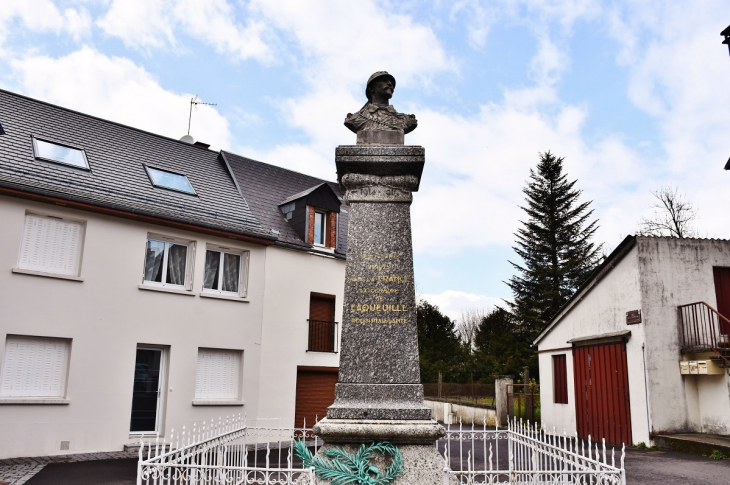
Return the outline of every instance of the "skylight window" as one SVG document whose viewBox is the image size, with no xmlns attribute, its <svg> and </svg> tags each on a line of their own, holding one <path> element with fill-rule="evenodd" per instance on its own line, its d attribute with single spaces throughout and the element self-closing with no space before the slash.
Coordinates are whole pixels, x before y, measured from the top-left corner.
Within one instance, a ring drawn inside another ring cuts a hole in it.
<svg viewBox="0 0 730 485">
<path fill-rule="evenodd" d="M 178 174 L 150 167 L 145 167 L 153 184 L 154 185 L 160 187 L 192 194 L 196 193 L 185 175 Z"/>
<path fill-rule="evenodd" d="M 56 162 L 81 168 L 88 169 L 89 167 L 84 150 L 61 145 L 54 143 L 33 138 L 33 144 L 36 158 L 39 158 Z"/>
</svg>

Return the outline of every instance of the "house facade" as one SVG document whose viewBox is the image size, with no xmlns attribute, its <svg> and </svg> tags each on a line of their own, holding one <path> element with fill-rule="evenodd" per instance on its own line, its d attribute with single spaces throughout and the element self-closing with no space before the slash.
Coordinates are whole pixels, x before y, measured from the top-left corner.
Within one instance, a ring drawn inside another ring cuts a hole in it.
<svg viewBox="0 0 730 485">
<path fill-rule="evenodd" d="M 0 458 L 121 450 L 126 444 L 156 436 L 167 437 L 172 430 L 229 414 L 278 418 L 282 426 L 294 426 L 295 418 L 311 420 L 332 402 L 338 362 L 339 328 L 343 295 L 347 214 L 338 185 L 220 151 L 159 136 L 0 90 L 0 218 L 4 226 L 0 238 L 0 372 Z"/>
<path fill-rule="evenodd" d="M 726 435 L 730 433 L 730 390 L 728 341 L 730 309 L 730 241 L 711 239 L 684 239 L 629 236 L 611 254 L 558 313 L 536 340 L 541 376 L 541 419 L 544 428 L 618 444 L 650 443 L 655 435 L 694 432 Z"/>
</svg>

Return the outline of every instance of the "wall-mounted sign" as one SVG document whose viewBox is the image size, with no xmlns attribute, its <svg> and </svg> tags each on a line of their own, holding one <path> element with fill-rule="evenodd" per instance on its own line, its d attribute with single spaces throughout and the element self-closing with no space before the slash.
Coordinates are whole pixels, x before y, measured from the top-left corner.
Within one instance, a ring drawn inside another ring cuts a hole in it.
<svg viewBox="0 0 730 485">
<path fill-rule="evenodd" d="M 641 314 L 641 310 L 634 310 L 626 312 L 626 324 L 629 325 L 638 324 L 642 322 Z"/>
</svg>

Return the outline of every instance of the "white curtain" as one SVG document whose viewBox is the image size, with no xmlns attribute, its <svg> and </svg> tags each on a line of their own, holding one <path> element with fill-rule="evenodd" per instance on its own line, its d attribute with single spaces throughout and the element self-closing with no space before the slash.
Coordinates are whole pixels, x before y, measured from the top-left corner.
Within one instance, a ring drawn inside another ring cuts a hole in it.
<svg viewBox="0 0 730 485">
<path fill-rule="evenodd" d="M 163 260 L 165 243 L 160 241 L 148 240 L 147 242 L 144 279 L 145 281 L 162 282 L 162 262 Z"/>
<path fill-rule="evenodd" d="M 220 261 L 220 252 L 207 250 L 206 254 L 204 280 L 204 289 L 210 289 L 217 290 L 218 288 Z"/>
<path fill-rule="evenodd" d="M 174 285 L 185 285 L 185 274 L 187 251 L 188 247 L 184 245 L 173 244 L 169 244 L 167 275 L 167 283 Z"/>
<path fill-rule="evenodd" d="M 224 254 L 224 261 L 223 278 L 222 291 L 233 292 L 238 292 L 239 271 L 240 265 L 240 255 L 228 254 Z"/>
</svg>

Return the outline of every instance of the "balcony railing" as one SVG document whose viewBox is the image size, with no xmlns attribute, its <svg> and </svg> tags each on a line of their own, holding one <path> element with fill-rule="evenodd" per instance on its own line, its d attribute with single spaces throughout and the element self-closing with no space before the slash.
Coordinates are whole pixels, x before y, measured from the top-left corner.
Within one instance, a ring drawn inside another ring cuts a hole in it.
<svg viewBox="0 0 730 485">
<path fill-rule="evenodd" d="M 317 352 L 330 352 L 334 353 L 338 351 L 337 346 L 337 330 L 338 322 L 315 320 L 309 319 L 308 351 Z"/>
<path fill-rule="evenodd" d="M 697 302 L 679 306 L 681 329 L 681 346 L 683 352 L 693 352 L 712 351 L 717 353 L 729 364 L 726 357 L 730 344 L 728 337 L 730 333 L 730 320 L 719 313 L 712 307 L 704 302 Z"/>
</svg>

